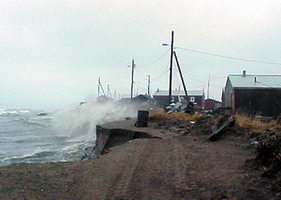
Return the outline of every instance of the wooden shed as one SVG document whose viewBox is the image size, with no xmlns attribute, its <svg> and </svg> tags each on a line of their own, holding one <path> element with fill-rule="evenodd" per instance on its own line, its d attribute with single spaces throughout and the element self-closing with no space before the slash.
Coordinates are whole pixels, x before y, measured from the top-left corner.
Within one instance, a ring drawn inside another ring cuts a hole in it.
<svg viewBox="0 0 281 200">
<path fill-rule="evenodd" d="M 232 111 L 238 111 L 241 113 L 252 115 L 256 115 L 270 117 L 274 117 L 278 116 L 281 112 L 281 75 L 246 75 L 245 71 L 240 75 L 230 75 L 228 76 L 225 88 L 222 99 L 224 107 L 230 107 Z"/>
</svg>

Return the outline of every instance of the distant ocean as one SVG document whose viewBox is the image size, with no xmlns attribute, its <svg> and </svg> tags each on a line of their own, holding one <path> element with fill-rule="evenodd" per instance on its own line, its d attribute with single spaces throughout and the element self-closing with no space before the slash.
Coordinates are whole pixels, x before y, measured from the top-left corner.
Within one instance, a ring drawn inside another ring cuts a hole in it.
<svg viewBox="0 0 281 200">
<path fill-rule="evenodd" d="M 96 103 L 87 103 L 79 106 L 73 106 L 59 111 L 53 112 L 41 110 L 21 109 L 0 109 L 0 166 L 7 165 L 14 163 L 20 163 L 24 162 L 28 163 L 41 162 L 48 162 L 65 161 L 80 160 L 85 153 L 85 148 L 94 146 L 96 137 L 95 129 L 97 124 L 100 124 L 112 121 L 121 120 L 125 117 L 131 117 L 136 115 L 136 111 L 131 107 L 126 107 L 111 103 L 98 104 Z"/>
</svg>

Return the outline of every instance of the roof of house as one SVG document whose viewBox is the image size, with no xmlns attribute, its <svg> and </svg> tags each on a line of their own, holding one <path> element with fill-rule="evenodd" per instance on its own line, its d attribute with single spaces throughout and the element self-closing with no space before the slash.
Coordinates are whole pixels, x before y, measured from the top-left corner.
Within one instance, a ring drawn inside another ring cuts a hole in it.
<svg viewBox="0 0 281 200">
<path fill-rule="evenodd" d="M 223 103 L 217 100 L 213 99 L 208 98 L 210 99 L 206 99 L 205 102 L 210 101 L 217 103 Z"/>
<path fill-rule="evenodd" d="M 233 88 L 281 88 L 281 75 L 238 75 L 229 75 L 228 78 L 228 80 L 231 84 Z"/>
<path fill-rule="evenodd" d="M 187 90 L 188 95 L 191 96 L 200 96 L 204 95 L 204 94 L 203 90 Z M 167 90 L 158 90 L 152 95 L 155 96 L 167 96 L 169 95 L 169 91 Z M 185 92 L 181 90 L 173 90 L 172 93 L 173 96 L 184 96 L 185 94 Z"/>
</svg>

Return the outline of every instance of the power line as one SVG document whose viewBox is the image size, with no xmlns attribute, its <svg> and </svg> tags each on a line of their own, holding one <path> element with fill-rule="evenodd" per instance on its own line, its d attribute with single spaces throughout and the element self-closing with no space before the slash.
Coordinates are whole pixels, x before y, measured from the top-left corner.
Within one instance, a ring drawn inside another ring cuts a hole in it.
<svg viewBox="0 0 281 200">
<path fill-rule="evenodd" d="M 168 49 L 167 51 L 155 60 L 148 64 L 144 65 L 138 68 L 140 68 L 147 67 L 155 63 L 164 57 L 169 51 Z"/>
<path fill-rule="evenodd" d="M 138 86 L 140 89 L 147 90 L 147 88 L 142 87 L 138 82 L 134 82 L 134 84 Z"/>
<path fill-rule="evenodd" d="M 152 79 L 152 81 L 156 81 L 160 79 L 165 75 L 167 75 L 165 74 L 169 71 L 169 67 L 167 66 L 161 74 L 157 77 Z"/>
<path fill-rule="evenodd" d="M 184 71 L 183 72 L 183 73 L 191 76 L 195 76 L 199 78 L 206 79 L 210 78 L 209 77 L 209 76 L 205 76 L 197 75 L 196 73 L 196 75 L 192 73 Z M 225 78 L 228 76 L 210 76 L 212 79 L 220 79 Z"/>
<path fill-rule="evenodd" d="M 255 60 L 242 58 L 229 56 L 222 55 L 211 53 L 195 50 L 186 48 L 178 47 L 176 48 L 180 49 L 196 53 L 204 54 L 206 55 L 218 57 L 229 59 L 236 60 L 251 62 L 259 63 L 264 64 L 277 65 L 281 65 L 281 63 L 269 62 L 267 61 Z"/>
</svg>

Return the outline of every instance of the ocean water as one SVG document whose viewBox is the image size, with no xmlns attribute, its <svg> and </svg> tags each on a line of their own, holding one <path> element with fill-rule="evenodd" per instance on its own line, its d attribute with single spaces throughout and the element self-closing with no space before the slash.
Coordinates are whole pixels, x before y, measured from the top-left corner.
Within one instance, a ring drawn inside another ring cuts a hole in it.
<svg viewBox="0 0 281 200">
<path fill-rule="evenodd" d="M 48 162 L 65 161 L 80 160 L 85 153 L 85 148 L 87 147 L 94 146 L 96 137 L 95 130 L 97 124 L 120 120 L 126 117 L 135 115 L 135 111 L 131 112 L 133 110 L 111 104 L 102 104 L 89 103 L 79 106 L 73 106 L 56 112 L 52 112 L 40 110 L 20 109 L 0 109 L 0 166 L 7 165 L 14 163 L 20 163 L 24 162 L 28 163 L 39 162 Z M 41 112 L 48 113 L 47 115 L 37 115 Z"/>
</svg>

